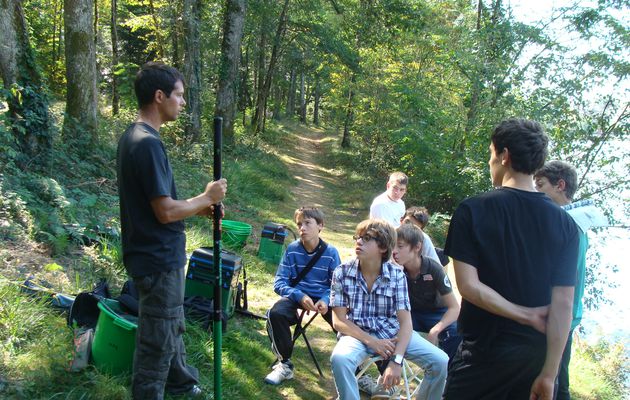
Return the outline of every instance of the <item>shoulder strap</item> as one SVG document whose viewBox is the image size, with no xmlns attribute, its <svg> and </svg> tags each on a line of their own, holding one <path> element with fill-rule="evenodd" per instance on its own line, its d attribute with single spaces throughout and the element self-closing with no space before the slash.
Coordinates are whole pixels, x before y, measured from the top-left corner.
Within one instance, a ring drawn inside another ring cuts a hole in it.
<svg viewBox="0 0 630 400">
<path fill-rule="evenodd" d="M 295 287 L 310 271 L 320 258 L 327 247 L 327 243 L 320 239 L 317 252 L 305 267 L 298 275 L 297 277 L 291 280 L 290 285 L 291 287 Z"/>
</svg>

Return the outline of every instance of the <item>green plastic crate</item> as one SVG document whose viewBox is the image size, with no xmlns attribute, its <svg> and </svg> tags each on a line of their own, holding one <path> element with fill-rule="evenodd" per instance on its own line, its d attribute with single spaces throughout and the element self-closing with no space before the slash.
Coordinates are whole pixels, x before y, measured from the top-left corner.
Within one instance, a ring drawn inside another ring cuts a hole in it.
<svg viewBox="0 0 630 400">
<path fill-rule="evenodd" d="M 287 235 L 287 231 L 284 225 L 272 223 L 268 223 L 264 225 L 261 235 L 258 252 L 258 257 L 273 264 L 279 264 L 281 260 L 285 248 L 284 243 Z"/>
<path fill-rule="evenodd" d="M 185 297 L 195 296 L 199 296 L 210 299 L 214 299 L 215 278 L 213 249 L 210 247 L 203 247 L 194 251 L 189 260 L 188 269 L 186 274 L 185 291 Z M 222 309 L 229 319 L 234 313 L 237 288 L 240 272 L 242 268 L 242 260 L 240 256 L 226 250 L 222 250 L 221 257 L 221 277 Z"/>
</svg>

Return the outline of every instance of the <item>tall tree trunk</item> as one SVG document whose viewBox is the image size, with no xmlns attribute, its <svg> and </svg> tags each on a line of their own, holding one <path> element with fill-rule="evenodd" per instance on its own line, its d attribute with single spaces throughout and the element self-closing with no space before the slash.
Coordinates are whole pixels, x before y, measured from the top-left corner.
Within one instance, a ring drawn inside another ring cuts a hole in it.
<svg viewBox="0 0 630 400">
<path fill-rule="evenodd" d="M 264 86 L 259 89 L 259 95 L 257 96 L 257 100 L 254 118 L 254 132 L 257 133 L 264 131 L 265 115 L 267 99 L 269 94 L 277 60 L 280 46 L 286 28 L 287 20 L 287 12 L 289 0 L 285 0 L 280 16 L 272 49 L 272 52 L 264 82 Z"/>
<path fill-rule="evenodd" d="M 182 58 L 180 52 L 180 40 L 182 36 L 182 29 L 180 19 L 181 14 L 182 16 L 181 4 L 180 0 L 175 2 L 172 2 L 170 6 L 171 10 L 171 31 L 170 29 L 171 36 L 172 58 L 172 63 L 174 67 L 180 69 L 182 65 Z"/>
<path fill-rule="evenodd" d="M 31 47 L 21 0 L 0 0 L 0 73 L 6 92 L 6 98 L 8 105 L 8 121 L 19 150 L 24 156 L 17 159 L 21 167 L 25 168 L 31 165 L 44 169 L 50 161 L 50 151 L 52 144 L 52 119 L 49 113 L 47 96 L 43 86 L 42 78 L 36 66 L 34 53 Z"/>
<path fill-rule="evenodd" d="M 66 139 L 82 143 L 83 149 L 87 150 L 97 143 L 97 80 L 95 46 L 93 39 L 93 8 L 94 0 L 64 0 L 64 27 L 67 89 L 66 104 L 66 110 L 63 129 L 63 134 Z"/>
<path fill-rule="evenodd" d="M 248 81 L 249 77 L 249 44 L 248 44 L 245 51 L 245 55 L 242 64 L 244 67 L 241 73 L 241 80 L 239 88 L 240 92 L 238 98 L 239 110 L 242 114 L 242 126 L 245 127 L 246 125 L 246 112 L 247 108 L 251 106 L 251 101 L 250 97 Z"/>
<path fill-rule="evenodd" d="M 286 117 L 293 118 L 295 111 L 295 103 L 296 81 L 296 70 L 294 66 L 291 66 L 290 77 L 289 89 L 287 97 Z"/>
<path fill-rule="evenodd" d="M 281 105 L 283 98 L 283 88 L 278 85 L 276 85 L 274 92 L 274 100 L 273 119 L 277 121 L 280 120 L 281 106 Z"/>
<path fill-rule="evenodd" d="M 186 100 L 190 116 L 185 128 L 185 134 L 192 142 L 196 142 L 200 139 L 202 126 L 201 125 L 201 98 L 200 94 L 202 90 L 200 40 L 201 8 L 201 0 L 184 0 L 184 34 L 185 40 L 184 69 L 183 73 L 186 84 L 185 92 L 186 94 Z"/>
<path fill-rule="evenodd" d="M 163 59 L 165 54 L 164 49 L 164 45 L 163 40 L 161 34 L 161 29 L 155 7 L 154 0 L 149 0 L 149 5 L 150 11 L 154 26 L 154 32 L 156 37 L 157 51 L 157 55 L 158 59 Z"/>
<path fill-rule="evenodd" d="M 264 86 L 264 79 L 265 75 L 264 72 L 266 67 L 265 56 L 266 47 L 267 35 L 266 31 L 267 19 L 263 16 L 260 27 L 260 39 L 258 47 L 258 55 L 256 68 L 254 70 L 254 92 L 256 99 L 256 103 L 257 105 L 259 95 L 262 87 Z M 252 125 L 254 122 L 254 118 L 252 115 Z"/>
<path fill-rule="evenodd" d="M 303 71 L 302 71 L 300 75 L 300 115 L 299 119 L 302 124 L 306 123 L 306 96 L 305 89 L 306 91 L 305 79 L 305 75 Z"/>
<path fill-rule="evenodd" d="M 95 46 L 97 45 L 98 41 L 98 24 L 99 20 L 98 5 L 98 0 L 94 0 L 93 5 L 94 13 L 93 24 L 93 28 L 94 38 L 93 38 Z"/>
<path fill-rule="evenodd" d="M 350 83 L 351 83 L 349 91 L 348 99 L 348 103 L 346 109 L 346 115 L 344 121 L 344 129 L 341 144 L 342 148 L 348 148 L 351 146 L 350 141 L 350 127 L 353 121 L 354 115 L 354 89 L 354 85 L 356 78 L 354 73 L 352 73 Z"/>
<path fill-rule="evenodd" d="M 118 78 L 117 73 L 119 60 L 118 45 L 117 15 L 117 0 L 111 0 L 111 23 L 110 27 L 111 31 L 112 53 L 112 115 L 117 115 L 119 112 L 120 95 L 118 89 Z"/>
<path fill-rule="evenodd" d="M 314 91 L 314 98 L 313 119 L 313 123 L 315 126 L 319 126 L 319 120 L 320 100 L 321 96 L 320 92 L 319 83 L 319 78 L 317 77 L 315 82 Z"/>
<path fill-rule="evenodd" d="M 245 0 L 226 0 L 223 35 L 223 39 L 221 49 L 221 61 L 215 115 L 223 117 L 223 131 L 225 140 L 227 144 L 233 143 L 234 139 L 234 120 L 237 102 L 236 98 L 239 75 L 238 75 L 241 51 L 241 43 L 242 39 L 246 6 Z"/>
</svg>

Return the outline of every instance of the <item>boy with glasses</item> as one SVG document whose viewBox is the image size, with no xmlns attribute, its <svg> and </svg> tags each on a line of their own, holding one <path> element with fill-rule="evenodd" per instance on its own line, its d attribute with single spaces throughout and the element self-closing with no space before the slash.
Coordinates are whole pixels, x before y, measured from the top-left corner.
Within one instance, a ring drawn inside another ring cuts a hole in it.
<svg viewBox="0 0 630 400">
<path fill-rule="evenodd" d="M 337 266 L 341 264 L 339 254 L 335 247 L 324 242 L 319 236 L 323 227 L 324 216 L 321 210 L 314 207 L 301 207 L 294 212 L 294 219 L 299 231 L 300 239 L 295 241 L 288 245 L 277 271 L 274 283 L 274 291 L 282 297 L 272 306 L 267 315 L 267 329 L 273 351 L 278 359 L 272 370 L 264 379 L 266 383 L 276 385 L 294 376 L 294 367 L 290 359 L 293 351 L 293 343 L 290 328 L 298 322 L 297 309 L 301 308 L 305 310 L 320 313 L 327 322 L 332 326 L 332 314 L 328 306 L 332 273 Z"/>
<path fill-rule="evenodd" d="M 441 398 L 446 376 L 448 356 L 412 330 L 409 299 L 406 281 L 403 271 L 389 261 L 396 242 L 396 232 L 393 226 L 384 220 L 365 220 L 356 227 L 355 246 L 356 258 L 339 266 L 333 274 L 330 303 L 333 310 L 333 326 L 338 332 L 338 341 L 331 356 L 332 368 L 339 399 L 344 400 L 359 400 L 359 390 L 354 371 L 367 356 L 379 355 L 388 361 L 380 381 L 383 390 L 391 389 L 400 383 L 402 363 L 405 357 L 424 369 L 424 377 L 417 399 L 437 400 Z"/>
</svg>

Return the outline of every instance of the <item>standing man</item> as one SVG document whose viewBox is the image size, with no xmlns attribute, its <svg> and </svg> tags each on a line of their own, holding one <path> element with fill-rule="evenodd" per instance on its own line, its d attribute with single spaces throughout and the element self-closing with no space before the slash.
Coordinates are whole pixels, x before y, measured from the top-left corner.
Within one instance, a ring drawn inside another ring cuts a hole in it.
<svg viewBox="0 0 630 400">
<path fill-rule="evenodd" d="M 375 198 L 371 204 L 369 217 L 372 219 L 383 219 L 392 224 L 396 229 L 400 224 L 405 212 L 405 204 L 402 198 L 405 194 L 407 190 L 408 179 L 407 175 L 401 172 L 393 172 L 390 176 L 386 186 L 386 191 Z"/>
<path fill-rule="evenodd" d="M 294 212 L 294 220 L 299 230 L 300 238 L 288 245 L 275 276 L 274 287 L 275 292 L 283 297 L 272 306 L 267 315 L 267 329 L 273 351 L 277 358 L 272 370 L 263 380 L 267 383 L 276 385 L 285 380 L 293 378 L 294 374 L 294 367 L 290 359 L 293 351 L 293 343 L 290 327 L 298 322 L 297 309 L 301 308 L 308 311 L 320 313 L 327 322 L 332 326 L 332 314 L 328 306 L 330 295 L 330 287 L 332 275 L 335 268 L 341 264 L 337 249 L 333 246 L 326 243 L 319 237 L 324 223 L 324 216 L 322 211 L 314 207 L 301 207 Z"/>
<path fill-rule="evenodd" d="M 489 168 L 495 190 L 464 200 L 458 207 L 452 218 L 444 252 L 453 258 L 457 284 L 462 297 L 462 306 L 458 322 L 463 340 L 450 367 L 444 398 L 448 400 L 485 399 L 552 399 L 554 386 L 562 354 L 570 328 L 578 249 L 578 228 L 569 215 L 542 193 L 535 191 L 532 175 L 544 164 L 547 152 L 548 139 L 539 123 L 522 119 L 508 119 L 497 126 L 491 138 Z"/>
<path fill-rule="evenodd" d="M 579 202 L 571 204 L 574 195 L 577 189 L 577 172 L 573 166 L 563 161 L 549 161 L 535 174 L 535 184 L 538 191 L 544 193 L 565 210 L 572 206 L 578 206 Z M 582 299 L 585 287 L 586 255 L 589 246 L 587 234 L 579 226 L 579 248 L 577 268 L 577 280 L 575 288 L 573 303 L 573 317 L 569 334 L 562 358 L 558 376 L 557 400 L 570 400 L 569 383 L 569 365 L 571 356 L 572 336 L 574 330 L 581 322 L 583 311 Z"/>
<path fill-rule="evenodd" d="M 194 397 L 201 396 L 197 369 L 187 364 L 182 334 L 185 330 L 183 305 L 186 258 L 184 224 L 182 220 L 193 215 L 210 215 L 211 206 L 222 201 L 228 185 L 224 179 L 206 184 L 205 192 L 186 200 L 178 200 L 172 170 L 158 131 L 164 123 L 175 120 L 185 105 L 183 79 L 177 69 L 162 64 L 150 62 L 144 65 L 137 74 L 134 85 L 139 108 L 137 120 L 130 125 L 119 140 L 117 154 L 117 167 L 122 235 L 123 261 L 139 292 L 139 315 L 133 366 L 132 387 L 133 399 L 163 399 L 165 391 L 172 394 L 184 394 Z"/>
</svg>

